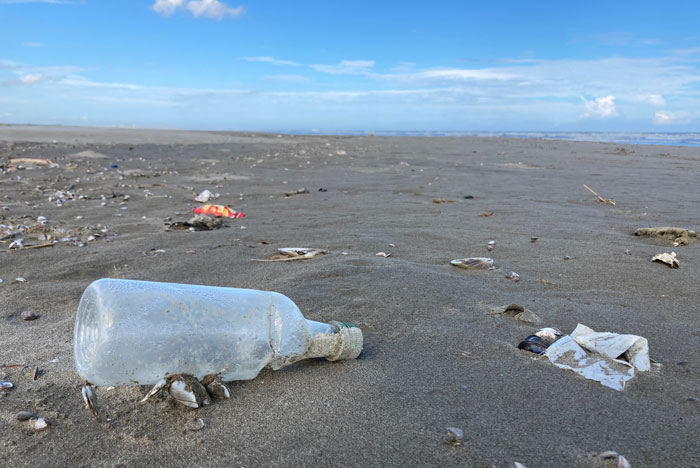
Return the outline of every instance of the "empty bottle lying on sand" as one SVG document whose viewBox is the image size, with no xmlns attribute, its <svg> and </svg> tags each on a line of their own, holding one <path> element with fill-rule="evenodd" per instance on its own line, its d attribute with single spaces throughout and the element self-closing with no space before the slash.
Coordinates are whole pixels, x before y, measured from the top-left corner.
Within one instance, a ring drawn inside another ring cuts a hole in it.
<svg viewBox="0 0 700 468">
<path fill-rule="evenodd" d="M 182 373 L 191 374 L 200 379 L 209 374 L 216 374 L 224 381 L 253 379 L 266 366 L 275 370 L 303 359 L 323 357 L 330 361 L 356 358 L 362 350 L 363 339 L 361 330 L 353 325 L 341 322 L 322 323 L 305 319 L 297 306 L 287 297 L 278 293 L 244 289 L 113 279 L 101 279 L 90 284 L 82 295 L 76 317 L 74 335 L 74 356 L 76 369 L 83 378 L 96 385 L 153 384 L 166 376 Z"/>
</svg>

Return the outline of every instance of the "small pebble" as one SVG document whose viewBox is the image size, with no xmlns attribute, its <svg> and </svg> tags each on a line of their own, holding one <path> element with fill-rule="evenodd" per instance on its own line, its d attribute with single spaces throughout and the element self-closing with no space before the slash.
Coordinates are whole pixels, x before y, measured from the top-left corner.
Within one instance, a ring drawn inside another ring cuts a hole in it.
<svg viewBox="0 0 700 468">
<path fill-rule="evenodd" d="M 26 421 L 28 420 L 37 418 L 37 415 L 28 411 L 19 411 L 16 415 L 16 419 L 20 421 Z"/>
<path fill-rule="evenodd" d="M 566 261 L 571 260 L 572 257 L 570 256 L 564 256 L 563 259 L 564 260 Z"/>
<path fill-rule="evenodd" d="M 21 312 L 21 315 L 22 319 L 26 321 L 30 321 L 38 319 L 40 316 L 32 311 L 28 310 Z"/>
</svg>

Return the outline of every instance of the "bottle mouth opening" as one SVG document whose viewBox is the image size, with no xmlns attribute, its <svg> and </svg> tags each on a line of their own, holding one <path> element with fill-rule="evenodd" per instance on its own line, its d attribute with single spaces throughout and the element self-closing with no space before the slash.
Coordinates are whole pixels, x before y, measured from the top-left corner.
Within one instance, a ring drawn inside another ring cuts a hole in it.
<svg viewBox="0 0 700 468">
<path fill-rule="evenodd" d="M 77 370 L 82 374 L 83 369 L 87 368 L 94 357 L 97 347 L 100 333 L 98 323 L 98 318 L 97 295 L 93 289 L 88 287 L 81 298 L 76 316 L 76 322 L 74 336 L 74 357 Z"/>
</svg>

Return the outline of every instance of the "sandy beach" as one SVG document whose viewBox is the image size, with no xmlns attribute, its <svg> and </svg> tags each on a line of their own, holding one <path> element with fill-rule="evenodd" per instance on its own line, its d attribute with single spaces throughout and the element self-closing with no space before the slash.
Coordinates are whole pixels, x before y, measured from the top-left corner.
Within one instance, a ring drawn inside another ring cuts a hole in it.
<svg viewBox="0 0 700 468">
<path fill-rule="evenodd" d="M 633 236 L 637 228 L 669 226 L 700 230 L 700 148 L 472 137 L 450 138 L 307 136 L 243 133 L 16 126 L 0 126 L 0 225 L 31 226 L 42 215 L 60 242 L 43 248 L 26 248 L 46 242 L 24 234 L 24 248 L 8 248 L 18 236 L 0 241 L 0 379 L 15 385 L 0 392 L 0 467 L 75 466 L 95 467 L 186 466 L 276 467 L 331 466 L 509 467 L 515 461 L 530 468 L 615 467 L 597 455 L 610 449 L 624 455 L 633 467 L 700 467 L 700 320 L 699 315 L 700 240 L 674 247 L 668 240 Z M 255 380 L 229 383 L 231 398 L 194 411 L 166 399 L 138 405 L 149 387 L 97 388 L 98 419 L 85 410 L 80 391 L 83 384 L 73 365 L 73 328 L 79 297 L 91 281 L 105 277 L 251 288 L 281 292 L 293 300 L 309 320 L 354 322 L 364 331 L 364 352 L 354 361 L 307 360 L 279 371 L 264 370 Z M 600 330 L 647 337 L 651 358 L 662 365 L 638 374 L 621 393 L 552 365 L 546 358 L 516 348 L 520 341 L 541 327 L 556 327 L 569 334 L 579 323 Z M 190 219 L 197 193 L 207 189 L 222 195 L 215 201 L 245 213 L 245 218 L 226 220 L 227 227 L 208 231 L 166 230 L 166 223 Z M 309 260 L 278 263 L 255 262 L 287 246 L 326 249 L 327 254 Z M 519 303 L 543 319 L 538 326 L 488 314 L 491 308 Z M 475 271 L 453 267 L 450 260 L 467 257 L 492 257 L 495 270 Z M 35 433 L 31 421 L 17 421 L 18 411 L 30 411 L 48 420 L 49 428 Z M 653 255 L 676 251 L 680 269 L 650 262 Z M 9 168 L 16 158 L 43 158 L 55 164 Z M 463 445 L 446 445 L 448 427 L 463 429 Z M 597 202 L 584 183 L 616 205 Z M 27 309 L 41 316 L 32 322 L 21 319 Z M 40 369 L 34 381 L 31 371 L 20 372 L 23 365 Z M 309 192 L 287 197 L 285 193 L 304 187 Z M 519 282 L 505 277 L 517 271 Z M 200 417 L 205 426 L 192 431 Z"/>
</svg>

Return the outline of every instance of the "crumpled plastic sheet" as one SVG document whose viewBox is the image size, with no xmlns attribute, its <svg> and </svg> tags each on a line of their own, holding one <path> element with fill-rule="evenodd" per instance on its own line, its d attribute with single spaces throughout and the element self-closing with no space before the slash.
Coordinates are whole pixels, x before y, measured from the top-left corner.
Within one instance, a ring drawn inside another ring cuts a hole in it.
<svg viewBox="0 0 700 468">
<path fill-rule="evenodd" d="M 650 363 L 647 339 L 640 336 L 620 334 L 609 332 L 596 332 L 583 324 L 578 324 L 575 330 L 569 335 L 561 338 L 549 346 L 545 354 L 554 365 L 561 368 L 570 370 L 590 380 L 596 381 L 607 387 L 620 391 L 624 389 L 625 383 L 634 377 L 636 369 L 640 371 L 649 371 Z"/>
</svg>

